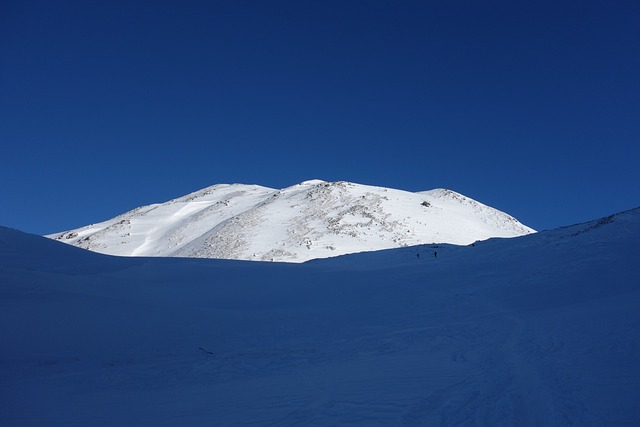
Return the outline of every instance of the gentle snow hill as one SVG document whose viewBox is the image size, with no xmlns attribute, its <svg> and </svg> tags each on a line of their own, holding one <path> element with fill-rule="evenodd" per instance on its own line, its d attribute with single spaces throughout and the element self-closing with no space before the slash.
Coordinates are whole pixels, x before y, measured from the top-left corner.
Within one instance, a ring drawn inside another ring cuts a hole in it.
<svg viewBox="0 0 640 427">
<path fill-rule="evenodd" d="M 0 229 L 0 425 L 40 426 L 199 425 L 308 425 L 413 426 L 417 425 L 542 426 L 640 426 L 640 262 L 640 208 L 584 224 L 508 239 L 493 239 L 470 246 L 424 245 L 323 259 L 300 264 L 176 258 L 115 257 L 92 253 L 11 229 Z"/>
<path fill-rule="evenodd" d="M 127 256 L 166 256 L 296 262 L 351 253 L 431 243 L 467 244 L 492 237 L 513 237 L 534 232 L 511 216 L 450 190 L 440 189 L 416 193 L 344 182 L 329 182 L 311 180 L 280 190 L 253 185 L 216 185 L 164 203 L 140 207 L 110 220 L 73 230 L 46 236 L 99 253 Z"/>
</svg>

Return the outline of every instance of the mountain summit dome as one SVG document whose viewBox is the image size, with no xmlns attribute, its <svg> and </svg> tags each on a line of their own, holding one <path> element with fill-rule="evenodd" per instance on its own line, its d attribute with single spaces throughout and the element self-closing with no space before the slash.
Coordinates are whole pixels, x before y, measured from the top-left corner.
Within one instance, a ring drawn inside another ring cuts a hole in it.
<svg viewBox="0 0 640 427">
<path fill-rule="evenodd" d="M 272 261 L 298 262 L 350 253 L 432 243 L 468 244 L 493 237 L 513 237 L 535 232 L 511 216 L 451 190 L 439 189 L 414 193 L 395 189 L 363 185 L 344 181 L 330 182 L 311 180 L 279 190 L 255 185 L 233 184 L 217 184 L 164 203 L 143 206 L 103 222 L 47 236 L 70 244 L 101 253 L 126 256 L 157 256 L 196 257 Z"/>
</svg>

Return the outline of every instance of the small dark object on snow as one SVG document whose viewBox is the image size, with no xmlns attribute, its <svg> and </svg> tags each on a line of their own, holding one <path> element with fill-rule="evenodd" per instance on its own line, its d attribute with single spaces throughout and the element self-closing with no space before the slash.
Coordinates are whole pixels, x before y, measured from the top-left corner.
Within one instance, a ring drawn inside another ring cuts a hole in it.
<svg viewBox="0 0 640 427">
<path fill-rule="evenodd" d="M 199 351 L 200 350 L 210 355 L 214 355 L 214 353 L 207 350 L 201 347 L 199 347 Z"/>
</svg>

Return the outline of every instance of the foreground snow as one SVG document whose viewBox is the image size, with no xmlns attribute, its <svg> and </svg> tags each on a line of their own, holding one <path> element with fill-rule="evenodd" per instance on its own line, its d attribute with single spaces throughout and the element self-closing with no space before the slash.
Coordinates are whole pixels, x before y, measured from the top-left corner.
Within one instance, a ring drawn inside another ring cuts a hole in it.
<svg viewBox="0 0 640 427">
<path fill-rule="evenodd" d="M 416 193 L 344 182 L 328 182 L 312 180 L 280 190 L 253 185 L 216 185 L 165 203 L 141 207 L 104 222 L 48 236 L 66 243 L 105 254 L 129 256 L 171 256 L 297 262 L 352 253 L 428 243 L 468 244 L 493 237 L 512 237 L 534 232 L 513 217 L 452 191 L 440 189 Z"/>
<path fill-rule="evenodd" d="M 298 264 L 211 260 L 107 257 L 8 229 L 0 229 L 0 396 L 0 425 L 273 425 L 358 425 L 367 426 L 460 425 L 517 426 L 538 425 L 640 425 L 640 365 L 637 358 L 640 345 L 640 209 L 598 221 L 513 239 L 495 239 L 469 246 L 430 245 L 353 255 Z"/>
</svg>

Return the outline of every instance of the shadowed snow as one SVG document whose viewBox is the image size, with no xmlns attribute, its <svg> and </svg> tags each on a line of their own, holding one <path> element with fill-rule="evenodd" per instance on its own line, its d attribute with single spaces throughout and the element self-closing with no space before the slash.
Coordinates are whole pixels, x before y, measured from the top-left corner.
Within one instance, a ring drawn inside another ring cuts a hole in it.
<svg viewBox="0 0 640 427">
<path fill-rule="evenodd" d="M 93 253 L 0 227 L 0 367 L 0 425 L 275 425 L 313 425 L 412 426 L 416 425 L 551 426 L 639 425 L 640 347 L 640 209 L 596 221 L 511 239 L 493 239 L 470 246 L 423 245 L 292 264 L 180 258 L 118 258 Z"/>
</svg>

